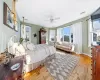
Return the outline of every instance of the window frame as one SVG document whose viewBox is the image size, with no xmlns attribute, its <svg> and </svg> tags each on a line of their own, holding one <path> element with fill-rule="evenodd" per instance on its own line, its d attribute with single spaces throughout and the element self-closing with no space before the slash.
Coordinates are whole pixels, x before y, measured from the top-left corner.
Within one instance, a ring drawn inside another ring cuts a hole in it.
<svg viewBox="0 0 100 80">
<path fill-rule="evenodd" d="M 61 28 L 62 29 L 65 30 L 63 29 L 66 28 L 70 27 L 70 31 L 69 42 L 71 43 L 71 26 L 69 26 Z M 63 37 L 62 35 L 63 41 L 59 40 L 62 42 L 68 42 L 68 41 L 64 41 L 64 35 L 65 35 L 67 34 L 64 34 L 64 31 L 63 32 Z M 57 30 L 58 31 L 58 29 L 61 29 L 59 28 L 57 28 Z M 57 33 L 57 37 L 58 36 L 58 32 Z M 58 40 L 57 39 L 57 41 L 58 41 Z"/>
<path fill-rule="evenodd" d="M 70 31 L 69 42 L 71 42 L 71 26 L 67 26 L 67 28 L 70 27 Z M 63 42 L 67 42 L 69 41 L 64 41 L 64 35 L 65 35 L 63 31 Z M 65 26 L 63 29 L 66 28 Z"/>
</svg>

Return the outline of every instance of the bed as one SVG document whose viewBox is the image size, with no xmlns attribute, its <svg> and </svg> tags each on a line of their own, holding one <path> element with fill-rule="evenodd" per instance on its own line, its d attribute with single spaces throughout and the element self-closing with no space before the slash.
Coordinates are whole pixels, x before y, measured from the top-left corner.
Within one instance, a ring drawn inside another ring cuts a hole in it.
<svg viewBox="0 0 100 80">
<path fill-rule="evenodd" d="M 29 43 L 24 42 L 23 44 L 19 44 L 18 42 L 13 42 L 11 39 L 8 45 L 8 52 L 14 55 L 16 56 L 14 57 L 23 56 L 24 56 L 25 60 L 24 68 L 25 72 L 29 72 L 35 69 L 39 66 L 43 64 L 45 61 L 49 60 L 54 57 L 55 52 L 56 54 L 56 49 L 52 46 L 46 44 L 42 44 L 34 45 L 33 43 L 27 42 Z M 11 45 L 10 43 L 11 41 Z"/>
<path fill-rule="evenodd" d="M 56 53 L 56 49 L 52 46 L 51 46 L 44 44 L 37 44 L 39 45 L 35 45 L 35 50 L 31 51 L 33 50 L 28 50 L 27 48 L 26 53 L 26 66 L 25 64 L 26 68 L 25 66 L 26 70 L 24 71 L 28 72 L 38 67 L 38 66 L 43 64 L 44 62 L 53 58 L 55 53 Z"/>
</svg>

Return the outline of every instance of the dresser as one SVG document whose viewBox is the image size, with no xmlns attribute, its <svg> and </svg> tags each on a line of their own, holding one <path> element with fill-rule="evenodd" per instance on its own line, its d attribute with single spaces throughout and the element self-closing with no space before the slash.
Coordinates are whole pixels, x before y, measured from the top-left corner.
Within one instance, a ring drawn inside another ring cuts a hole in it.
<svg viewBox="0 0 100 80">
<path fill-rule="evenodd" d="M 93 47 L 92 48 L 92 80 L 100 80 L 100 46 L 95 46 Z"/>
<path fill-rule="evenodd" d="M 39 34 L 39 44 L 46 44 L 46 32 L 45 31 L 41 31 L 40 29 Z"/>
</svg>

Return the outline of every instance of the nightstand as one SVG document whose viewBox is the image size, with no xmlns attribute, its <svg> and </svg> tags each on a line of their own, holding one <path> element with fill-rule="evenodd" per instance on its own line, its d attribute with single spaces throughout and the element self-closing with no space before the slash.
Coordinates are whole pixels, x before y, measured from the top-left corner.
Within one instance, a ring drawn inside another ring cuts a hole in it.
<svg viewBox="0 0 100 80">
<path fill-rule="evenodd" d="M 0 65 L 0 72 L 2 72 L 0 75 L 0 80 L 22 80 L 23 68 L 23 59 L 21 57 L 17 57 L 12 59 L 11 60 L 8 65 L 3 65 L 5 64 Z M 17 63 L 20 63 L 20 66 L 17 70 L 13 71 L 12 72 L 11 67 L 15 64 Z"/>
</svg>

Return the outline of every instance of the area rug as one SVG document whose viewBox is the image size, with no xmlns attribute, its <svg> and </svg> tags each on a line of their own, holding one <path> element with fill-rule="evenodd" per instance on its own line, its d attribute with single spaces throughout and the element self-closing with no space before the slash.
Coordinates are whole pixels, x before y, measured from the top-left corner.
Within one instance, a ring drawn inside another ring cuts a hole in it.
<svg viewBox="0 0 100 80">
<path fill-rule="evenodd" d="M 55 80 L 68 80 L 68 78 L 74 69 L 77 65 L 79 61 L 79 57 L 73 55 L 67 54 L 63 55 L 65 54 L 60 54 L 56 53 L 55 56 L 56 57 L 46 62 L 45 65 L 48 70 L 48 71 Z"/>
</svg>

